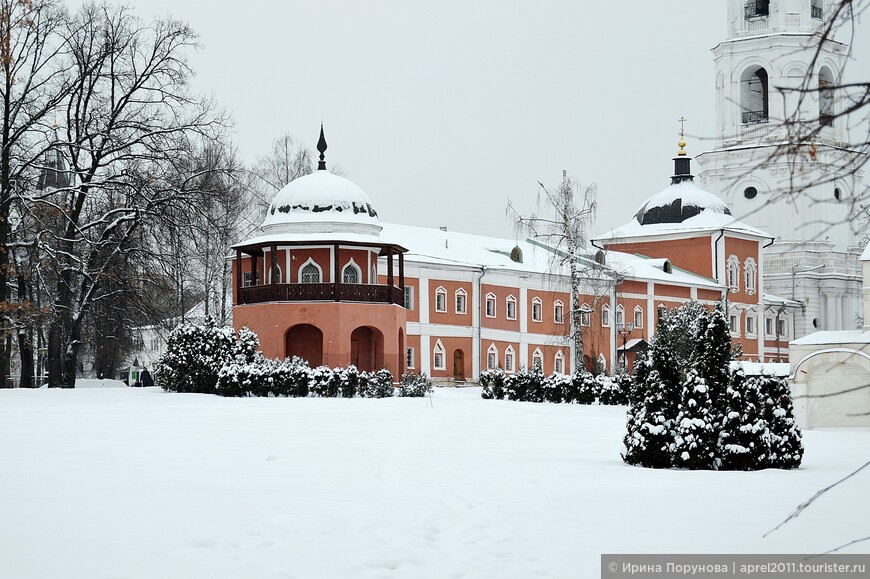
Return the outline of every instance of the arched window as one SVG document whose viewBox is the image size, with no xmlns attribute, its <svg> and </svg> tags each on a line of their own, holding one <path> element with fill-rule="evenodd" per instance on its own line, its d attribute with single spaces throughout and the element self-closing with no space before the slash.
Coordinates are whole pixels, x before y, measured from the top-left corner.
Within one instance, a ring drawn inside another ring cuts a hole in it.
<svg viewBox="0 0 870 579">
<path fill-rule="evenodd" d="M 533 354 L 532 359 L 532 368 L 540 368 L 543 372 L 543 354 L 539 348 L 536 348 Z"/>
<path fill-rule="evenodd" d="M 489 293 L 486 295 L 485 306 L 485 313 L 486 317 L 492 318 L 496 317 L 496 297 L 494 293 Z"/>
<path fill-rule="evenodd" d="M 590 326 L 591 320 L 591 313 L 592 311 L 588 304 L 584 303 L 581 307 L 580 312 L 580 326 L 586 327 Z"/>
<path fill-rule="evenodd" d="M 435 311 L 441 313 L 446 313 L 447 309 L 446 302 L 447 292 L 445 288 L 440 285 L 435 291 Z"/>
<path fill-rule="evenodd" d="M 281 266 L 276 263 L 276 268 L 277 274 L 276 279 L 273 283 L 282 283 L 282 278 L 283 278 Z M 272 283 L 272 269 L 270 266 L 268 269 L 268 279 L 269 283 Z"/>
<path fill-rule="evenodd" d="M 756 261 L 750 257 L 744 261 L 744 276 L 745 292 L 749 295 L 754 295 L 756 292 L 757 268 Z"/>
<path fill-rule="evenodd" d="M 642 307 L 638 305 L 634 309 L 634 328 L 643 328 L 643 322 L 644 312 Z"/>
<path fill-rule="evenodd" d="M 509 320 L 515 320 L 517 316 L 516 309 L 516 299 L 513 295 L 506 297 L 506 318 Z"/>
<path fill-rule="evenodd" d="M 361 283 L 361 271 L 352 258 L 342 271 L 342 281 L 346 284 L 356 284 Z"/>
<path fill-rule="evenodd" d="M 755 66 L 745 70 L 741 77 L 741 98 L 742 124 L 748 124 L 767 123 L 769 118 L 768 79 L 768 73 L 763 67 Z"/>
<path fill-rule="evenodd" d="M 300 283 L 320 283 L 322 277 L 322 273 L 319 265 L 310 258 L 300 267 L 299 274 Z"/>
<path fill-rule="evenodd" d="M 377 284 L 378 280 L 377 275 L 377 265 L 373 264 L 371 269 L 369 283 L 372 284 Z"/>
<path fill-rule="evenodd" d="M 437 340 L 433 349 L 433 369 L 438 370 L 446 370 L 445 351 L 444 347 L 440 339 Z"/>
<path fill-rule="evenodd" d="M 834 82 L 833 75 L 828 67 L 822 67 L 819 73 L 819 122 L 821 126 L 832 126 L 834 117 L 833 86 Z"/>
<path fill-rule="evenodd" d="M 495 344 L 491 344 L 487 351 L 487 369 L 492 370 L 496 369 L 498 362 L 498 350 Z"/>
<path fill-rule="evenodd" d="M 564 355 L 561 350 L 556 352 L 554 359 L 554 372 L 562 374 L 564 371 Z"/>
<path fill-rule="evenodd" d="M 507 346 L 505 353 L 505 361 L 504 368 L 506 372 L 514 372 L 515 356 L 514 350 L 511 346 Z"/>
<path fill-rule="evenodd" d="M 601 312 L 601 325 L 604 327 L 609 327 L 611 323 L 610 316 L 611 311 L 609 305 L 603 305 Z"/>
<path fill-rule="evenodd" d="M 542 322 L 542 300 L 536 296 L 532 301 L 532 322 Z"/>
<path fill-rule="evenodd" d="M 757 336 L 757 314 L 754 309 L 750 309 L 746 311 L 745 322 L 745 332 L 747 336 Z"/>
<path fill-rule="evenodd" d="M 559 324 L 564 323 L 564 303 L 560 300 L 556 300 L 554 303 L 554 323 Z"/>
<path fill-rule="evenodd" d="M 455 314 L 467 314 L 467 292 L 461 288 L 456 290 L 455 295 Z"/>
<path fill-rule="evenodd" d="M 621 304 L 616 307 L 616 317 L 615 321 L 617 329 L 624 327 L 625 316 L 624 308 Z"/>
<path fill-rule="evenodd" d="M 740 263 L 737 256 L 732 254 L 727 258 L 727 285 L 730 292 L 738 292 L 740 285 L 739 276 L 740 278 Z"/>
</svg>

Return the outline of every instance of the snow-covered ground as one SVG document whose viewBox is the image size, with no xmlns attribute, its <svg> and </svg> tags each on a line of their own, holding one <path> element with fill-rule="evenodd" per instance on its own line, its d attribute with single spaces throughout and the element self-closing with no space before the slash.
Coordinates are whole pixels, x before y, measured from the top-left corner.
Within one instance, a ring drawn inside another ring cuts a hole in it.
<svg viewBox="0 0 870 579">
<path fill-rule="evenodd" d="M 483 401 L 477 388 L 436 390 L 431 399 L 225 399 L 214 396 L 165 393 L 155 388 L 96 388 L 71 390 L 0 390 L 0 576 L 14 578 L 307 578 L 460 578 L 599 577 L 599 554 L 642 552 L 775 553 L 819 551 L 867 535 L 870 528 L 870 472 L 863 472 L 819 500 L 810 510 L 767 538 L 761 538 L 805 498 L 863 464 L 870 454 L 870 430 L 834 430 L 805 432 L 806 454 L 803 469 L 791 472 L 729 473 L 645 470 L 624 465 L 619 459 L 625 408 Z M 866 542 L 850 548 L 852 552 L 868 552 Z"/>
</svg>

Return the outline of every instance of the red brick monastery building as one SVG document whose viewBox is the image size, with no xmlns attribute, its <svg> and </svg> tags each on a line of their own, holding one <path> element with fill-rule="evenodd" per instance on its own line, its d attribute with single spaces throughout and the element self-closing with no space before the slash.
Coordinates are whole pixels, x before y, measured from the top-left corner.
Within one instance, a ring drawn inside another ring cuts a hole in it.
<svg viewBox="0 0 870 579">
<path fill-rule="evenodd" d="M 481 370 L 499 367 L 510 373 L 539 363 L 545 372 L 569 372 L 579 364 L 614 371 L 632 361 L 653 335 L 659 312 L 693 299 L 710 307 L 723 302 L 728 310 L 733 341 L 741 346 L 744 360 L 787 360 L 793 312 L 800 304 L 763 293 L 761 254 L 771 239 L 766 233 L 734 220 L 722 200 L 695 185 L 682 141 L 670 185 L 647 200 L 627 224 L 595 239 L 580 264 L 584 272 L 580 322 L 585 352 L 573 352 L 569 336 L 571 302 L 567 269 L 559 266 L 553 249 L 532 240 L 517 241 L 412 226 L 381 223 L 371 198 L 355 184 L 326 170 L 326 142 L 321 128 L 319 169 L 286 185 L 270 203 L 260 235 L 234 245 L 234 324 L 257 332 L 264 355 L 271 357 L 301 356 L 313 366 L 354 364 L 365 371 L 388 367 L 396 376 L 407 370 L 426 373 L 436 380 L 475 381 Z"/>
</svg>

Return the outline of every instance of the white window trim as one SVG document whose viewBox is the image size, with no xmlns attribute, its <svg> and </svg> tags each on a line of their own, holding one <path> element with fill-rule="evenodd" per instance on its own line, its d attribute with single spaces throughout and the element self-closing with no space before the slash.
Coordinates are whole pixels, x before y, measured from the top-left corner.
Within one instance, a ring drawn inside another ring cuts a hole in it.
<svg viewBox="0 0 870 579">
<path fill-rule="evenodd" d="M 274 283 L 282 283 L 283 275 L 283 271 L 280 265 L 276 261 L 276 267 L 278 271 L 278 280 Z M 268 268 L 268 283 L 271 284 L 272 282 L 272 269 L 271 264 Z"/>
<path fill-rule="evenodd" d="M 560 300 L 556 300 L 554 303 L 553 313 L 553 317 L 554 323 L 559 324 L 564 324 L 564 303 Z M 556 316 L 556 312 L 561 308 L 561 320 Z"/>
<path fill-rule="evenodd" d="M 560 349 L 554 356 L 554 371 L 559 373 L 564 374 L 565 367 L 564 362 L 564 355 Z"/>
<path fill-rule="evenodd" d="M 741 271 L 739 259 L 735 254 L 730 254 L 726 262 L 726 284 L 730 292 L 735 293 L 739 292 L 740 288 L 740 277 Z M 732 271 L 734 275 L 732 277 Z"/>
<path fill-rule="evenodd" d="M 467 314 L 467 305 L 468 301 L 467 296 L 467 292 L 462 288 L 455 290 L 454 301 L 455 314 Z M 458 299 L 460 295 L 464 297 L 463 304 L 463 309 L 461 310 L 457 307 Z"/>
<path fill-rule="evenodd" d="M 435 344 L 433 348 L 433 370 L 446 370 L 446 351 L 440 339 L 438 339 Z M 442 362 L 440 366 L 437 365 L 437 358 L 436 354 L 441 354 L 441 362 Z"/>
<path fill-rule="evenodd" d="M 601 315 L 601 327 L 611 327 L 611 310 L 610 306 L 606 304 L 602 306 Z M 606 318 L 604 317 L 606 312 Z"/>
<path fill-rule="evenodd" d="M 242 282 L 242 287 L 252 287 L 253 283 L 252 282 L 253 279 L 252 272 L 245 272 L 243 273 Z"/>
<path fill-rule="evenodd" d="M 317 268 L 319 275 L 319 283 L 325 283 L 324 278 L 323 271 L 321 267 L 313 258 L 309 257 L 304 263 L 300 265 L 298 269 L 297 276 L 298 283 L 302 283 L 302 273 L 303 269 L 309 265 L 313 265 Z"/>
<path fill-rule="evenodd" d="M 542 322 L 542 306 L 543 302 L 539 297 L 535 297 L 532 301 L 532 307 L 531 318 L 533 322 Z M 537 316 L 535 314 L 535 306 L 538 305 Z"/>
<path fill-rule="evenodd" d="M 414 293 L 414 286 L 406 285 L 404 291 L 408 293 L 408 300 L 405 300 L 410 302 L 410 307 L 405 307 L 409 311 L 413 311 L 415 308 Z M 403 298 L 404 299 L 404 295 Z"/>
<path fill-rule="evenodd" d="M 362 283 L 362 272 L 360 266 L 351 258 L 344 266 L 341 270 L 341 283 L 346 283 L 351 284 L 354 282 L 345 282 L 345 273 L 348 268 L 355 270 L 357 275 L 357 285 Z"/>
<path fill-rule="evenodd" d="M 616 314 L 614 317 L 614 322 L 617 328 L 622 327 L 625 322 L 625 309 L 620 303 L 616 308 Z M 621 322 L 619 321 L 621 317 Z"/>
<path fill-rule="evenodd" d="M 752 257 L 748 257 L 744 263 L 744 277 L 745 291 L 747 295 L 754 295 L 757 290 L 757 265 L 755 261 Z"/>
<path fill-rule="evenodd" d="M 517 300 L 513 295 L 509 295 L 506 299 L 506 319 L 511 320 L 517 320 Z M 509 304 L 513 303 L 513 315 L 511 315 Z"/>
<path fill-rule="evenodd" d="M 744 325 L 744 332 L 747 337 L 757 337 L 758 333 L 758 319 L 757 312 L 753 310 L 749 309 L 744 312 L 745 316 Z M 749 320 L 754 320 L 755 327 L 754 331 L 750 331 L 748 327 Z"/>
<path fill-rule="evenodd" d="M 739 338 L 742 334 L 741 330 L 742 330 L 741 310 L 737 309 L 731 309 L 729 312 L 729 328 L 730 336 L 735 338 Z M 731 316 L 737 316 L 736 331 L 731 330 L 731 326 L 730 319 Z"/>
<path fill-rule="evenodd" d="M 491 344 L 487 351 L 487 369 L 492 370 L 496 369 L 498 365 L 499 354 L 498 349 L 495 344 Z M 491 365 L 489 363 L 490 359 L 490 355 L 494 355 L 494 360 L 495 364 Z"/>
<path fill-rule="evenodd" d="M 435 294 L 434 305 L 434 311 L 438 313 L 447 313 L 447 304 L 446 300 L 447 296 L 447 290 L 443 286 L 439 286 L 435 289 L 434 296 Z M 439 308 L 438 304 L 439 300 L 438 299 L 439 295 L 443 296 L 443 308 Z"/>
<path fill-rule="evenodd" d="M 497 299 L 494 293 L 488 293 L 485 298 L 485 304 L 484 311 L 485 317 L 490 318 L 497 318 Z M 489 313 L 489 309 L 488 305 L 491 301 L 493 305 L 492 314 Z"/>
<path fill-rule="evenodd" d="M 765 316 L 765 329 L 764 327 L 765 338 L 776 339 L 776 320 L 775 316 Z M 770 326 L 772 330 L 771 332 L 768 332 L 767 327 L 767 321 L 770 320 L 771 322 Z"/>
<path fill-rule="evenodd" d="M 544 364 L 544 357 L 542 352 L 540 348 L 536 348 L 532 356 L 532 368 L 534 368 L 536 361 L 539 360 L 540 362 L 540 366 L 543 372 Z"/>
<path fill-rule="evenodd" d="M 635 329 L 639 329 L 643 328 L 644 311 L 641 306 L 637 305 L 634 309 L 634 318 L 633 323 Z"/>
<path fill-rule="evenodd" d="M 505 349 L 504 368 L 505 372 L 509 372 L 510 373 L 515 372 L 516 361 L 516 357 L 514 349 L 510 345 Z M 508 356 L 510 356 L 511 362 L 510 366 L 508 363 Z"/>
<path fill-rule="evenodd" d="M 588 305 L 588 304 L 583 303 L 580 309 L 580 323 L 581 327 L 588 327 L 591 325 L 591 321 L 592 309 Z M 583 322 L 585 317 L 585 323 Z"/>
</svg>

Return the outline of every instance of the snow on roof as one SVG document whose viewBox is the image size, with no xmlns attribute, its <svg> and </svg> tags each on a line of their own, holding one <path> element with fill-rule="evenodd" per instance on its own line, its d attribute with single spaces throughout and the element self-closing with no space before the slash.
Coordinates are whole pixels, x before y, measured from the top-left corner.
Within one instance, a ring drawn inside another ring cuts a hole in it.
<svg viewBox="0 0 870 579">
<path fill-rule="evenodd" d="M 269 245 L 273 243 L 280 245 L 288 242 L 297 243 L 327 244 L 340 243 L 348 243 L 356 245 L 382 246 L 387 245 L 400 245 L 391 236 L 374 234 L 342 231 L 306 231 L 297 233 L 270 233 L 245 240 L 232 245 L 233 250 L 248 247 Z"/>
<path fill-rule="evenodd" d="M 868 243 L 859 259 L 861 261 L 870 261 L 870 243 Z"/>
<path fill-rule="evenodd" d="M 801 302 L 777 296 L 773 294 L 767 293 L 763 293 L 763 302 L 767 305 L 781 305 L 789 307 L 800 307 L 802 306 Z"/>
<path fill-rule="evenodd" d="M 753 376 L 768 375 L 766 376 L 788 377 L 790 374 L 790 363 L 763 363 L 743 361 L 733 361 L 729 364 L 732 370 L 739 368 L 743 370 L 746 375 Z"/>
<path fill-rule="evenodd" d="M 622 240 L 628 238 L 674 234 L 699 233 L 723 229 L 756 237 L 773 238 L 769 234 L 737 220 L 730 215 L 724 202 L 716 196 L 702 189 L 691 180 L 672 185 L 646 200 L 641 206 L 635 216 L 629 223 L 596 237 L 600 241 Z M 679 199 L 682 207 L 698 208 L 691 211 L 683 211 L 680 215 L 691 214 L 699 208 L 700 213 L 684 218 L 673 216 L 674 221 L 642 224 L 639 220 L 646 214 L 672 206 Z"/>
<path fill-rule="evenodd" d="M 553 250 L 533 241 L 496 238 L 431 228 L 392 224 L 383 224 L 382 236 L 393 240 L 407 248 L 406 261 L 470 267 L 475 268 L 485 267 L 534 273 L 548 273 L 568 276 L 567 266 L 553 263 Z M 662 268 L 662 260 L 653 260 L 640 256 L 613 251 L 605 251 L 605 265 L 619 276 L 680 285 L 691 285 L 715 289 L 723 289 L 721 285 L 713 280 L 675 268 L 668 274 Z M 523 262 L 515 262 L 510 257 L 514 248 L 518 248 Z M 594 253 L 583 260 L 587 267 L 594 267 Z"/>
<path fill-rule="evenodd" d="M 870 343 L 870 331 L 858 330 L 838 330 L 834 331 L 817 331 L 800 338 L 792 341 L 791 344 L 798 345 L 823 345 L 846 344 L 863 344 Z"/>
<path fill-rule="evenodd" d="M 368 195 L 359 187 L 349 180 L 324 170 L 319 170 L 310 174 L 299 177 L 283 187 L 274 197 L 268 209 L 262 228 L 267 233 L 282 229 L 289 224 L 327 222 L 358 223 L 377 225 L 379 220 Z"/>
</svg>

